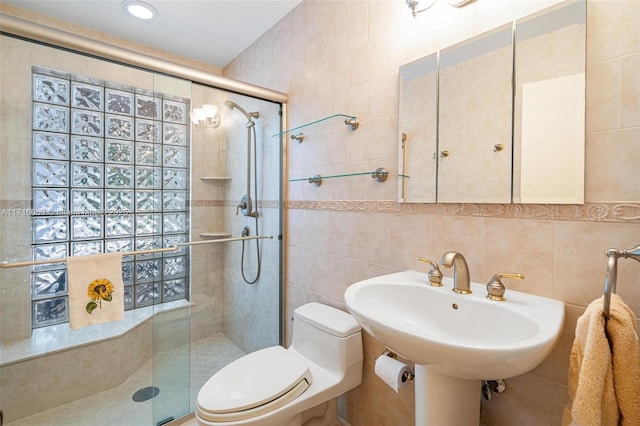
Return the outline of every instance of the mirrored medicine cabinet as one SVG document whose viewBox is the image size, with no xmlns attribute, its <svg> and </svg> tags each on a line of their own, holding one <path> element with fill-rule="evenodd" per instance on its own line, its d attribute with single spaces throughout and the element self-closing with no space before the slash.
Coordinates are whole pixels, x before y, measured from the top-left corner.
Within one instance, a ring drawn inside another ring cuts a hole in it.
<svg viewBox="0 0 640 426">
<path fill-rule="evenodd" d="M 584 202 L 584 151 L 586 0 L 571 0 L 532 14 L 402 66 L 399 81 L 399 174 L 399 201 L 411 203 L 511 203 L 579 204 Z"/>
</svg>

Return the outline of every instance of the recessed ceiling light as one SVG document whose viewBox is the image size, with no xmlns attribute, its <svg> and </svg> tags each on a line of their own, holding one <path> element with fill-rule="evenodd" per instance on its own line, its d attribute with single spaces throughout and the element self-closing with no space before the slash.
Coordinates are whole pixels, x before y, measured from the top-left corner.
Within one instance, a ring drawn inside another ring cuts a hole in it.
<svg viewBox="0 0 640 426">
<path fill-rule="evenodd" d="M 137 0 L 124 0 L 122 3 L 122 7 L 131 15 L 140 19 L 149 20 L 153 18 L 158 15 L 158 11 L 154 7 L 147 3 L 143 1 Z"/>
</svg>

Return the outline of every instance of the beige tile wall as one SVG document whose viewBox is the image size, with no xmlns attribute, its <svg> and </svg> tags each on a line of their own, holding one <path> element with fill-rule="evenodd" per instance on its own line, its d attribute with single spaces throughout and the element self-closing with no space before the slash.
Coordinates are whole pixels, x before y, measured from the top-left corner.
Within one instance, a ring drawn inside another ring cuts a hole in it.
<svg viewBox="0 0 640 426">
<path fill-rule="evenodd" d="M 277 236 L 279 232 L 279 220 L 277 204 L 279 197 L 279 138 L 271 136 L 280 132 L 279 105 L 195 84 L 192 90 L 192 101 L 195 108 L 204 104 L 215 104 L 219 106 L 220 124 L 218 128 L 194 129 L 192 133 L 193 150 L 192 181 L 192 241 L 203 240 L 201 233 L 222 232 L 238 238 L 244 226 L 249 226 L 252 237 L 256 235 L 255 219 L 236 214 L 236 207 L 247 190 L 247 135 L 246 120 L 241 113 L 223 106 L 223 100 L 231 99 L 249 112 L 258 111 L 260 116 L 256 123 L 258 170 L 259 234 Z M 240 269 L 242 258 L 242 243 L 232 243 L 192 246 L 192 301 L 191 332 L 193 341 L 221 331 L 244 351 L 249 352 L 276 344 L 279 340 L 279 240 L 260 240 L 261 258 L 261 275 L 256 285 L 245 284 Z M 258 265 L 254 241 L 245 242 L 245 275 L 250 281 L 256 277 Z M 228 177 L 228 180 L 205 180 L 200 177 Z M 251 172 L 251 197 L 254 201 L 254 176 Z"/>
<path fill-rule="evenodd" d="M 587 130 L 586 149 L 586 185 L 589 190 L 586 194 L 585 201 L 638 201 L 640 194 L 640 174 L 637 166 L 640 162 L 640 113 L 638 107 L 640 99 L 640 32 L 638 2 L 630 1 L 592 1 L 588 3 L 587 38 L 587 59 L 586 126 Z"/>
<path fill-rule="evenodd" d="M 192 127 L 192 161 L 191 238 L 196 241 L 205 239 L 200 237 L 200 233 L 220 232 L 224 231 L 222 202 L 225 198 L 227 181 L 214 181 L 202 180 L 201 177 L 219 177 L 226 176 L 225 151 L 225 131 L 221 128 L 206 128 L 198 130 Z M 195 341 L 222 331 L 222 293 L 223 259 L 224 253 L 223 248 L 217 245 L 204 245 L 191 248 L 192 269 L 191 274 L 191 301 L 193 305 L 191 315 L 191 340 Z M 201 85 L 193 84 L 191 93 L 192 107 L 200 107 L 204 104 L 215 104 L 221 101 L 219 91 Z"/>
<path fill-rule="evenodd" d="M 260 276 L 255 284 L 248 284 L 243 280 L 241 271 L 243 246 L 240 242 L 224 245 L 225 267 L 223 277 L 223 312 L 222 327 L 224 334 L 246 353 L 279 343 L 279 241 L 275 238 L 258 241 L 260 251 L 260 266 L 257 260 L 256 241 L 245 241 L 244 246 L 244 274 L 248 281 L 256 280 L 259 265 Z M 280 132 L 279 105 L 239 95 L 225 94 L 225 99 L 232 99 L 248 112 L 257 112 L 261 115 L 255 122 L 257 145 L 255 153 L 252 142 L 251 177 L 251 199 L 256 203 L 254 178 L 257 172 L 257 199 L 261 201 L 254 207 L 258 212 L 258 235 L 278 237 L 279 231 L 279 217 L 278 212 L 280 165 L 279 137 L 272 137 Z M 232 177 L 226 188 L 225 206 L 222 211 L 225 228 L 235 236 L 240 236 L 243 227 L 249 226 L 251 236 L 256 236 L 256 220 L 236 213 L 236 207 L 247 192 L 247 153 L 248 131 L 245 125 L 247 119 L 239 112 L 222 106 L 220 113 L 227 131 L 226 148 L 227 174 Z M 254 154 L 257 155 L 257 171 L 253 172 Z"/>
<path fill-rule="evenodd" d="M 586 198 L 589 204 L 583 207 L 458 205 L 438 206 L 397 206 L 395 183 L 378 184 L 365 176 L 327 180 L 318 188 L 303 182 L 289 182 L 285 236 L 287 245 L 286 295 L 288 314 L 303 302 L 315 300 L 344 308 L 343 292 L 353 281 L 408 268 L 422 269 L 415 259 L 420 255 L 438 259 L 445 250 L 455 249 L 466 255 L 474 281 L 485 282 L 497 271 L 524 272 L 526 281 L 506 283 L 509 288 L 566 301 L 566 326 L 554 354 L 531 373 L 507 380 L 508 391 L 483 406 L 482 421 L 492 425 L 559 425 L 566 396 L 568 358 L 576 321 L 588 303 L 601 294 L 606 264 L 602 251 L 609 247 L 630 247 L 640 243 L 640 116 L 638 70 L 640 47 L 640 3 L 636 1 L 589 0 L 587 30 L 587 115 Z M 394 173 L 397 162 L 398 66 L 511 20 L 515 12 L 533 11 L 544 2 L 523 1 L 475 2 L 459 10 L 438 1 L 431 10 L 413 19 L 403 1 L 306 1 L 225 68 L 225 75 L 285 92 L 289 95 L 289 128 L 336 113 L 356 114 L 363 123 L 355 133 L 336 121 L 306 130 L 303 144 L 291 143 L 287 150 L 289 179 L 322 174 L 363 171 L 383 165 Z M 368 335 L 365 339 L 365 367 L 363 383 L 341 402 L 341 415 L 353 425 L 413 425 L 413 388 L 409 385 L 397 395 L 373 375 L 373 363 L 383 347 Z M 619 294 L 640 314 L 640 267 L 633 261 L 620 261 Z"/>
</svg>

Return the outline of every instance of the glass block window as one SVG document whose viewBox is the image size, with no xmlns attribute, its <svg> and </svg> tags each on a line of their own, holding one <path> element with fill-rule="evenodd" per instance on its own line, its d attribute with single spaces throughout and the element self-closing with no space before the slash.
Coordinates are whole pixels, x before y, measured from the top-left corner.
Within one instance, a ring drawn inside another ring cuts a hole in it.
<svg viewBox="0 0 640 426">
<path fill-rule="evenodd" d="M 33 67 L 32 104 L 32 259 L 37 260 L 53 260 L 73 256 L 114 252 L 127 252 L 169 247 L 189 240 L 189 179 L 190 173 L 187 119 L 190 101 L 104 81 Z M 123 257 L 123 279 L 125 287 L 125 310 L 188 297 L 190 261 L 187 250 L 182 248 L 174 252 Z M 33 266 L 31 274 L 33 328 L 68 322 L 68 293 L 65 262 Z"/>
</svg>

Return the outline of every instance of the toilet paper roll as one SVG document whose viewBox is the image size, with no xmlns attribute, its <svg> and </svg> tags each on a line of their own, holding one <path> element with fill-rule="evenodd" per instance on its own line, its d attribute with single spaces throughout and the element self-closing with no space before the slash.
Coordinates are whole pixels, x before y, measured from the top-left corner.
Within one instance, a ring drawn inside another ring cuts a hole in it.
<svg viewBox="0 0 640 426">
<path fill-rule="evenodd" d="M 381 355 L 376 359 L 375 366 L 375 374 L 379 377 L 389 386 L 397 392 L 399 392 L 399 388 L 406 384 L 402 380 L 402 374 L 411 372 L 409 366 L 386 355 Z"/>
</svg>

